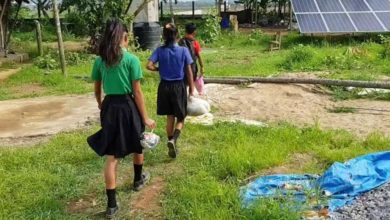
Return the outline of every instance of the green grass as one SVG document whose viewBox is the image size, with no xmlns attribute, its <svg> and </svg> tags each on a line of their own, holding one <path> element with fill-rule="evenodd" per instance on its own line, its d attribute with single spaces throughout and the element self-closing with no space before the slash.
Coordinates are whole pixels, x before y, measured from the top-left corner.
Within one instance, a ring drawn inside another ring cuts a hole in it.
<svg viewBox="0 0 390 220">
<path fill-rule="evenodd" d="M 263 201 L 250 209 L 242 209 L 239 197 L 239 190 L 243 179 L 252 174 L 284 163 L 295 153 L 307 153 L 312 155 L 319 161 L 306 168 L 312 172 L 321 172 L 334 161 L 343 161 L 365 153 L 390 149 L 390 139 L 376 132 L 362 141 L 347 132 L 333 131 L 322 131 L 316 127 L 298 128 L 287 124 L 275 125 L 264 128 L 228 123 L 221 123 L 210 127 L 195 125 L 187 125 L 180 141 L 181 154 L 177 160 L 167 165 L 166 150 L 163 143 L 158 147 L 157 151 L 146 154 L 146 167 L 155 175 L 162 174 L 168 184 L 164 193 L 163 204 L 165 218 L 170 219 L 298 219 L 299 212 L 281 207 L 276 201 Z M 0 219 L 85 219 L 92 218 L 92 213 L 103 210 L 105 205 L 104 188 L 102 174 L 103 160 L 95 155 L 85 142 L 86 137 L 96 129 L 79 131 L 57 135 L 46 144 L 29 148 L 0 148 L 0 176 L 2 180 L 0 187 L 0 196 L 3 198 L 0 203 Z M 121 204 L 129 202 L 127 195 L 132 195 L 128 189 L 131 182 L 131 159 L 126 159 L 121 162 L 120 176 L 125 178 L 124 183 L 118 187 Z M 78 214 L 67 213 L 67 204 L 91 194 L 98 201 L 94 211 L 87 210 Z M 173 167 L 181 167 L 182 171 L 176 172 L 172 175 L 163 170 L 166 165 Z M 158 118 L 159 127 L 156 132 L 162 136 L 164 131 L 162 118 Z M 130 210 L 123 208 L 121 214 L 124 218 L 129 217 Z M 154 97 L 152 93 L 147 97 Z M 149 103 L 154 101 L 148 98 Z"/>
<path fill-rule="evenodd" d="M 323 77 L 337 79 L 368 80 L 374 80 L 384 76 L 390 76 L 389 68 L 390 60 L 382 58 L 380 54 L 383 49 L 383 45 L 377 43 L 377 36 L 362 37 L 351 40 L 344 40 L 348 38 L 331 41 L 327 41 L 320 38 L 313 38 L 301 37 L 294 33 L 288 35 L 283 37 L 283 48 L 281 51 L 271 52 L 267 51 L 269 42 L 271 37 L 260 32 L 255 31 L 250 34 L 226 34 L 219 40 L 213 44 L 208 45 L 209 49 L 204 50 L 203 56 L 205 57 L 206 69 L 206 74 L 214 76 L 262 76 L 277 75 L 286 72 L 305 72 L 322 71 L 329 72 L 329 74 L 324 74 Z"/>
</svg>

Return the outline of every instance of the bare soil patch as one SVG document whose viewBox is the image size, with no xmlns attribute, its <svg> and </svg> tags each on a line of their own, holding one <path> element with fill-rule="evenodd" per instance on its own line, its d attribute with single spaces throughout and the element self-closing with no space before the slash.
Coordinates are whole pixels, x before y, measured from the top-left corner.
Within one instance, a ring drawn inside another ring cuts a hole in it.
<svg viewBox="0 0 390 220">
<path fill-rule="evenodd" d="M 65 43 L 64 41 L 64 46 L 68 52 L 69 51 L 76 52 L 84 50 L 88 44 L 86 43 L 88 42 L 82 42 L 70 41 L 66 41 Z M 48 47 L 52 49 L 58 49 L 58 43 L 56 42 L 50 42 L 52 43 L 47 43 Z"/>
<path fill-rule="evenodd" d="M 0 70 L 0 81 L 3 80 L 7 79 L 10 76 L 14 74 L 15 74 L 21 70 L 21 68 L 18 68 L 14 69 L 10 69 L 4 70 Z"/>
<path fill-rule="evenodd" d="M 161 204 L 162 194 L 165 188 L 165 182 L 163 178 L 159 176 L 153 178 L 150 184 L 145 187 L 142 191 L 135 195 L 131 202 L 130 207 L 132 217 L 133 216 L 142 215 L 143 219 L 148 220 L 163 219 L 162 212 L 162 206 Z"/>
<path fill-rule="evenodd" d="M 313 85 L 289 85 L 267 84 L 252 84 L 246 87 L 228 85 L 210 84 L 206 85 L 207 97 L 218 110 L 214 116 L 227 118 L 257 120 L 265 122 L 288 122 L 302 126 L 317 124 L 326 129 L 344 129 L 358 135 L 364 136 L 372 132 L 379 131 L 385 134 L 390 134 L 390 102 L 363 99 L 342 101 L 333 101 L 330 96 L 323 88 Z M 352 113 L 332 113 L 328 110 L 341 107 L 352 108 L 356 110 Z"/>
<path fill-rule="evenodd" d="M 12 90 L 13 93 L 18 95 L 21 96 L 29 94 L 42 94 L 46 91 L 45 87 L 44 87 L 39 84 L 35 83 L 33 84 L 28 84 L 17 86 L 18 87 L 13 87 Z"/>
<path fill-rule="evenodd" d="M 3 140 L 18 139 L 21 137 L 40 137 L 55 134 L 60 132 L 74 130 L 90 124 L 90 121 L 99 119 L 99 110 L 97 107 L 95 99 L 92 95 L 82 95 L 80 96 L 58 96 L 44 97 L 29 99 L 20 99 L 16 100 L 0 101 L 0 146 L 3 145 Z"/>
</svg>

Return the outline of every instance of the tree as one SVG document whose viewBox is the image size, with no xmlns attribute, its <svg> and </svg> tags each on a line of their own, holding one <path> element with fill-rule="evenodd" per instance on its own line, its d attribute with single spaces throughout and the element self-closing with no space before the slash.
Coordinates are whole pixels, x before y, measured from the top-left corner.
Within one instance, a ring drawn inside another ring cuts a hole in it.
<svg viewBox="0 0 390 220">
<path fill-rule="evenodd" d="M 147 4 L 153 0 L 142 0 L 142 2 L 134 12 L 130 13 L 130 9 L 135 0 L 62 0 L 61 10 L 63 11 L 73 7 L 74 13 L 78 13 L 78 18 L 82 20 L 86 25 L 86 29 L 88 30 L 88 34 L 90 38 L 90 43 L 92 51 L 96 51 L 100 35 L 105 22 L 108 18 L 113 17 L 119 18 L 123 20 L 128 26 L 130 31 L 133 18 L 137 16 L 147 5 Z"/>
<path fill-rule="evenodd" d="M 10 36 L 9 28 L 10 24 L 9 25 L 11 7 L 14 2 L 18 5 L 18 11 L 17 9 L 18 12 L 23 2 L 29 2 L 26 0 L 18 0 L 14 1 L 10 0 L 0 0 L 0 51 L 2 51 L 6 50 L 6 49 Z M 19 13 L 16 13 L 16 17 L 17 15 Z"/>
<path fill-rule="evenodd" d="M 9 13 L 11 5 L 11 1 L 9 0 L 0 0 L 0 51 L 4 50 L 5 48 L 6 41 L 8 30 L 8 21 Z"/>
<path fill-rule="evenodd" d="M 45 17 L 49 17 L 49 16 L 46 10 L 50 9 L 52 5 L 50 1 L 48 0 L 31 0 L 31 2 L 35 4 L 37 8 L 38 15 L 38 19 L 41 20 L 42 16 L 42 13 Z"/>
</svg>

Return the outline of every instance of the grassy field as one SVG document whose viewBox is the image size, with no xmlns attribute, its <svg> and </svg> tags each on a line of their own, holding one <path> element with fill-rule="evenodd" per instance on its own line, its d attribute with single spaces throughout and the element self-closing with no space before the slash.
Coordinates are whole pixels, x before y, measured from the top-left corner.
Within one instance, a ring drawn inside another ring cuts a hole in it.
<svg viewBox="0 0 390 220">
<path fill-rule="evenodd" d="M 274 201 L 266 200 L 260 202 L 249 209 L 242 209 L 238 192 L 247 177 L 281 166 L 290 167 L 290 172 L 303 173 L 320 173 L 335 161 L 343 161 L 365 153 L 390 150 L 390 137 L 378 133 L 374 133 L 363 139 L 344 131 L 322 130 L 317 126 L 300 128 L 287 123 L 273 124 L 263 128 L 234 123 L 219 123 L 212 126 L 187 125 L 179 143 L 180 153 L 179 158 L 174 161 L 167 160 L 164 132 L 164 119 L 155 115 L 155 104 L 158 76 L 146 71 L 143 87 L 149 111 L 159 124 L 156 133 L 163 137 L 162 142 L 157 150 L 146 154 L 146 169 L 150 170 L 154 177 L 161 176 L 166 184 L 161 200 L 164 219 L 299 219 L 300 210 L 291 210 L 282 207 Z M 32 147 L 0 147 L 0 219 L 99 219 L 97 213 L 105 209 L 105 199 L 102 168 L 105 160 L 95 155 L 86 144 L 86 137 L 96 131 L 97 126 L 88 129 L 55 135 L 48 142 Z M 265 76 L 282 74 L 288 72 L 324 71 L 329 73 L 320 76 L 341 79 L 361 79 L 368 80 L 379 79 L 390 74 L 390 60 L 381 58 L 383 47 L 377 40 L 357 39 L 344 42 L 339 40 L 329 43 L 323 40 L 302 38 L 294 34 L 284 37 L 285 50 L 271 53 L 265 51 L 270 37 L 255 31 L 250 35 L 249 40 L 242 35 L 237 36 L 229 35 L 212 45 L 208 45 L 204 51 L 207 74 L 215 76 L 245 75 L 256 76 Z M 85 56 L 68 68 L 69 77 L 63 78 L 57 68 L 40 68 L 36 65 L 27 66 L 7 80 L 0 83 L 0 100 L 51 95 L 72 94 L 80 94 L 92 92 L 92 85 L 89 79 L 92 59 Z M 129 158 L 121 162 L 119 188 L 119 201 L 122 206 L 120 219 L 143 219 L 143 213 L 133 214 L 128 205 L 135 195 L 129 190 L 132 178 L 132 164 Z M 86 200 L 91 196 L 96 202 L 95 206 L 90 205 L 76 212 L 71 211 L 73 202 L 82 199 Z M 301 166 L 295 166 L 293 161 L 296 154 L 303 155 L 308 158 Z M 138 56 L 145 64 L 149 52 L 138 52 Z M 342 95 L 346 91 L 340 90 L 337 94 Z"/>
<path fill-rule="evenodd" d="M 264 201 L 252 209 L 241 209 L 238 189 L 242 184 L 242 180 L 251 175 L 279 165 L 285 164 L 297 153 L 310 155 L 311 161 L 301 168 L 293 171 L 300 173 L 304 172 L 319 173 L 335 161 L 342 161 L 366 153 L 390 149 L 390 139 L 374 133 L 363 141 L 345 132 L 335 131 L 322 131 L 315 127 L 299 128 L 287 124 L 273 125 L 267 128 L 261 128 L 237 124 L 221 123 L 210 127 L 191 125 L 187 126 L 180 143 L 181 154 L 177 160 L 172 162 L 167 160 L 166 149 L 162 142 L 157 151 L 146 153 L 146 169 L 151 170 L 154 176 L 162 175 L 167 183 L 167 187 L 164 192 L 163 203 L 164 216 L 169 219 L 298 219 L 298 211 L 284 210 L 271 201 Z M 5 148 L 0 149 L 1 185 L 0 219 L 92 219 L 95 213 L 104 210 L 105 200 L 102 174 L 103 160 L 95 155 L 86 144 L 85 138 L 96 129 L 88 130 L 56 135 L 47 143 L 31 148 Z M 129 158 L 122 161 L 120 178 L 124 179 L 119 186 L 120 204 L 128 204 L 132 195 L 129 191 L 131 180 L 131 163 Z M 88 195 L 93 195 L 97 202 L 92 211 L 83 210 L 79 213 L 68 213 L 68 202 L 84 198 Z M 159 117 L 157 133 L 163 136 L 163 121 Z M 131 215 L 130 210 L 124 206 L 121 216 L 128 219 Z M 167 172 L 170 168 L 174 172 Z"/>
</svg>

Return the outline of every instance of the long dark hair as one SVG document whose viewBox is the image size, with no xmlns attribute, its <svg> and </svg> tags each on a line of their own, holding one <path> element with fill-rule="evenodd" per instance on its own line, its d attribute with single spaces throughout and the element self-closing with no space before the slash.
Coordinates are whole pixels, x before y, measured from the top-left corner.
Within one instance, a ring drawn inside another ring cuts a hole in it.
<svg viewBox="0 0 390 220">
<path fill-rule="evenodd" d="M 177 39 L 179 32 L 178 34 L 178 30 L 175 25 L 171 23 L 168 23 L 164 26 L 163 31 L 164 45 L 165 47 L 175 43 Z"/>
<path fill-rule="evenodd" d="M 121 43 L 124 36 L 124 34 L 128 32 L 126 28 L 123 24 L 119 19 L 111 19 L 107 21 L 103 37 L 99 47 L 99 54 L 102 59 L 108 67 L 113 66 L 119 63 L 122 58 L 123 53 L 122 55 Z"/>
</svg>

